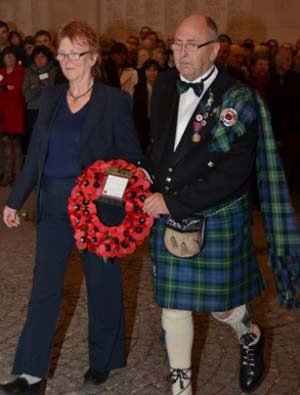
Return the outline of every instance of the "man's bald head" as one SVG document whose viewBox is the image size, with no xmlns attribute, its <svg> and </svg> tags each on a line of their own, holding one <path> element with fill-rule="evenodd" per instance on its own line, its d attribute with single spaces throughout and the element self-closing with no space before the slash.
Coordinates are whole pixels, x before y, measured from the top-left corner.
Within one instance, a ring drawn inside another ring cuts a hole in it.
<svg viewBox="0 0 300 395">
<path fill-rule="evenodd" d="M 179 26 L 177 27 L 175 35 L 181 29 L 188 29 L 195 31 L 197 30 L 206 36 L 207 40 L 217 40 L 218 38 L 218 29 L 216 24 L 212 18 L 206 15 L 197 14 L 193 14 L 183 19 Z"/>
<path fill-rule="evenodd" d="M 200 77 L 204 74 L 211 68 L 215 61 L 219 48 L 217 27 L 214 21 L 209 16 L 194 14 L 184 19 L 177 28 L 174 37 L 174 42 L 172 47 L 174 55 L 175 64 L 181 75 L 190 81 L 192 81 Z"/>
</svg>

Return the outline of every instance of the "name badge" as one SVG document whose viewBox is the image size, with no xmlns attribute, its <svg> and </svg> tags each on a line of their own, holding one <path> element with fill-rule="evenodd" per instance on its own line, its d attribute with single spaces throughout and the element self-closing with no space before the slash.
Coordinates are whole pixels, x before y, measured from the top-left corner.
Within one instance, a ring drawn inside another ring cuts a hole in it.
<svg viewBox="0 0 300 395">
<path fill-rule="evenodd" d="M 127 170 L 122 170 L 114 168 L 108 168 L 106 172 L 106 179 L 101 193 L 98 199 L 100 201 L 102 201 L 119 206 L 122 205 L 123 199 L 124 194 L 130 178 L 131 176 L 131 172 Z"/>
<path fill-rule="evenodd" d="M 39 77 L 40 80 L 44 80 L 49 78 L 49 74 L 47 73 L 42 73 L 44 74 L 40 74 Z"/>
<path fill-rule="evenodd" d="M 0 73 L 0 80 L 1 82 L 4 78 Z"/>
</svg>

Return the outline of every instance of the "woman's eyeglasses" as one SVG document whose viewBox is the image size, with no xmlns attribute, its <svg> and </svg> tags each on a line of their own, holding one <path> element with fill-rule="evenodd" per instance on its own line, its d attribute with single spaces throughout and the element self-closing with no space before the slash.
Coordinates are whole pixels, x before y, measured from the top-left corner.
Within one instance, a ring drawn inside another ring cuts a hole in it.
<svg viewBox="0 0 300 395">
<path fill-rule="evenodd" d="M 56 58 L 58 61 L 62 61 L 66 59 L 67 58 L 72 61 L 77 61 L 83 56 L 91 52 L 87 51 L 84 51 L 86 52 L 78 53 L 74 52 L 68 53 L 57 52 L 56 57 Z"/>
</svg>

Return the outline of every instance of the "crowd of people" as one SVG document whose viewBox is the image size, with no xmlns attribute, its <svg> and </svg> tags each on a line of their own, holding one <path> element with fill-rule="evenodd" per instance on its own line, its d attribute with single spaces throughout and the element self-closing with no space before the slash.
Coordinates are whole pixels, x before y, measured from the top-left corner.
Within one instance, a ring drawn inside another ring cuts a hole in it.
<svg viewBox="0 0 300 395">
<path fill-rule="evenodd" d="M 56 39 L 46 30 L 38 30 L 34 36 L 23 37 L 17 30 L 9 30 L 9 26 L 4 21 L 0 21 L 0 123 L 1 149 L 0 161 L 1 187 L 12 183 L 20 171 L 34 124 L 38 115 L 40 98 L 44 87 L 66 82 L 56 59 Z M 279 43 L 275 38 L 257 44 L 250 38 L 235 42 L 226 34 L 219 34 L 220 49 L 216 61 L 221 67 L 225 66 L 232 76 L 256 88 L 267 103 L 272 116 L 272 126 L 282 154 L 290 187 L 294 188 L 299 180 L 297 170 L 300 164 L 298 152 L 300 148 L 299 136 L 300 122 L 297 113 L 297 104 L 300 98 L 300 39 L 294 44 L 290 42 Z M 171 47 L 173 37 L 171 34 L 163 41 L 157 33 L 147 26 L 143 26 L 138 35 L 131 35 L 123 42 L 118 42 L 112 38 L 100 35 L 99 42 L 101 61 L 98 77 L 106 84 L 117 87 L 133 96 L 133 116 L 144 153 L 149 145 L 149 123 L 151 108 L 151 95 L 153 82 L 161 71 L 174 67 L 173 53 Z"/>
</svg>

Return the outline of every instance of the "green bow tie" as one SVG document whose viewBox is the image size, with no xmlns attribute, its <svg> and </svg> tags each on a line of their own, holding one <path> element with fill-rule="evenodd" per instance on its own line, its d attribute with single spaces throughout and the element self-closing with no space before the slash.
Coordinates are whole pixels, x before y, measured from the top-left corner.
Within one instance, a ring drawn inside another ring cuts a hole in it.
<svg viewBox="0 0 300 395">
<path fill-rule="evenodd" d="M 177 89 L 179 94 L 185 93 L 189 88 L 192 88 L 195 94 L 199 97 L 201 96 L 203 89 L 203 83 L 202 79 L 200 82 L 195 83 L 191 83 L 180 80 L 178 80 L 176 84 L 177 84 Z"/>
<path fill-rule="evenodd" d="M 178 93 L 180 94 L 184 93 L 190 88 L 192 88 L 197 96 L 200 97 L 203 91 L 204 87 L 204 81 L 205 81 L 211 77 L 215 69 L 215 67 L 213 67 L 210 73 L 203 79 L 196 83 L 186 82 L 181 80 L 181 79 L 176 82 L 177 86 Z"/>
</svg>

